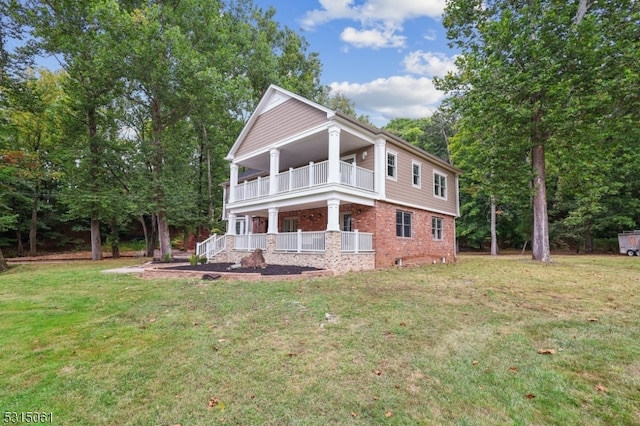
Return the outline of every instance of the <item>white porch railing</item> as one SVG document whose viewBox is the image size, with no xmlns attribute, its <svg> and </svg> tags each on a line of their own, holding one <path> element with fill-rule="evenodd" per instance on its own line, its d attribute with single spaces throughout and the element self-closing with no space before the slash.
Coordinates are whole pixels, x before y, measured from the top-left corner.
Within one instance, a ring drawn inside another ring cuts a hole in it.
<svg viewBox="0 0 640 426">
<path fill-rule="evenodd" d="M 291 168 L 288 170 L 277 174 L 275 182 L 276 186 L 274 193 L 277 194 L 313 187 L 328 183 L 328 160 L 317 163 L 312 162 L 302 167 L 296 168 Z M 374 172 L 340 160 L 340 184 L 370 191 L 374 191 Z M 269 176 L 264 176 L 251 181 L 247 181 L 240 183 L 234 189 L 235 201 L 241 201 L 264 197 L 270 195 L 270 191 Z"/>
<path fill-rule="evenodd" d="M 362 189 L 373 191 L 374 189 L 374 172 L 346 162 L 340 161 L 340 168 L 341 184 L 347 185 Z"/>
<path fill-rule="evenodd" d="M 219 253 L 223 251 L 226 247 L 226 240 L 225 235 L 218 236 L 216 233 L 204 241 L 196 244 L 196 255 L 205 257 L 209 260 Z"/>
<path fill-rule="evenodd" d="M 365 252 L 373 252 L 373 233 L 364 233 L 357 231 L 351 232 L 341 232 L 341 252 L 350 252 L 354 253 Z"/>
<path fill-rule="evenodd" d="M 276 250 L 295 252 L 321 252 L 325 251 L 325 232 L 303 232 L 299 230 L 296 232 L 276 233 Z"/>
<path fill-rule="evenodd" d="M 254 250 L 259 248 L 266 251 L 267 245 L 266 234 L 247 234 L 243 235 L 234 235 L 234 250 Z"/>
</svg>

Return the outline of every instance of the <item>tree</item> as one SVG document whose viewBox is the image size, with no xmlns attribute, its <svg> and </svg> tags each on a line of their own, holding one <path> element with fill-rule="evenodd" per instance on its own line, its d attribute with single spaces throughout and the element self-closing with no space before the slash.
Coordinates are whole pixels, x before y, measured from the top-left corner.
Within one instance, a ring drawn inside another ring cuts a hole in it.
<svg viewBox="0 0 640 426">
<path fill-rule="evenodd" d="M 89 2 L 79 2 L 72 0 L 64 0 L 53 2 L 27 1 L 16 18 L 32 29 L 31 48 L 61 57 L 60 63 L 69 77 L 69 84 L 64 88 L 71 101 L 71 106 L 75 113 L 75 123 L 69 123 L 71 127 L 84 126 L 85 134 L 74 131 L 67 131 L 89 149 L 82 153 L 82 158 L 76 157 L 79 165 L 87 170 L 85 182 L 77 186 L 76 191 L 83 191 L 84 195 L 78 194 L 78 206 L 90 219 L 92 260 L 102 259 L 100 226 L 104 205 L 99 197 L 101 180 L 103 174 L 101 160 L 105 143 L 100 137 L 101 114 L 113 100 L 121 86 L 119 82 L 122 76 L 122 55 L 117 53 L 122 45 L 122 33 L 118 31 L 123 15 L 117 0 L 97 0 Z"/>
<path fill-rule="evenodd" d="M 547 165 L 572 149 L 578 137 L 593 122 L 604 123 L 629 120 L 624 115 L 611 112 L 620 97 L 613 88 L 619 89 L 620 80 L 628 78 L 637 84 L 637 72 L 625 73 L 620 78 L 614 75 L 621 62 L 633 67 L 629 61 L 633 57 L 637 58 L 638 39 L 637 35 L 638 7 L 634 1 L 616 2 L 595 1 L 589 4 L 582 0 L 573 3 L 512 1 L 455 0 L 447 5 L 443 21 L 452 43 L 463 51 L 457 62 L 459 71 L 438 82 L 439 87 L 454 93 L 452 104 L 458 113 L 469 118 L 462 124 L 492 130 L 491 144 L 497 147 L 514 146 L 513 152 L 522 159 L 522 152 L 528 152 L 527 160 L 532 168 L 533 244 L 533 258 L 543 262 L 551 261 L 547 205 Z M 584 141 L 589 148 L 573 153 L 587 161 L 600 154 L 597 141 L 603 138 L 597 137 Z M 619 33 L 612 33 L 612 22 L 620 23 L 625 29 Z M 506 168 L 503 157 L 497 157 L 495 170 Z M 612 47 L 618 43 L 625 46 L 622 56 Z"/>
<path fill-rule="evenodd" d="M 40 69 L 38 77 L 31 72 L 24 80 L 15 82 L 9 92 L 9 103 L 10 107 L 7 112 L 7 117 L 10 123 L 13 155 L 20 159 L 19 175 L 27 182 L 32 194 L 29 227 L 29 255 L 35 257 L 41 193 L 45 182 L 51 180 L 57 180 L 60 176 L 58 155 L 63 138 L 61 131 L 61 118 L 64 114 L 64 94 L 62 90 L 62 83 L 65 76 Z"/>
</svg>

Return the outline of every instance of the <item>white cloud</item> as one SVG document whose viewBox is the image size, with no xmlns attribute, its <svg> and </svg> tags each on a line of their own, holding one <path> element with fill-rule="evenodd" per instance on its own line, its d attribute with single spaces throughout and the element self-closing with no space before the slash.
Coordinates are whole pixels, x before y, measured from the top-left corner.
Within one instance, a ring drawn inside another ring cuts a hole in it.
<svg viewBox="0 0 640 426">
<path fill-rule="evenodd" d="M 382 31 L 377 29 L 365 30 L 358 30 L 352 27 L 346 27 L 341 34 L 341 39 L 345 42 L 357 48 L 369 47 L 370 48 L 376 49 L 388 47 L 403 47 L 407 37 L 396 35 L 393 31 L 387 30 Z"/>
<path fill-rule="evenodd" d="M 436 76 L 443 77 L 449 72 L 455 72 L 457 68 L 455 64 L 456 55 L 450 56 L 437 52 L 426 52 L 420 50 L 409 53 L 403 60 L 403 64 L 406 71 L 415 74 L 432 77 Z"/>
<path fill-rule="evenodd" d="M 432 29 L 428 30 L 427 30 L 423 38 L 429 41 L 433 41 L 437 39 L 437 34 L 435 30 Z"/>
<path fill-rule="evenodd" d="M 405 37 L 397 35 L 397 31 L 402 31 L 403 24 L 406 20 L 423 17 L 439 19 L 443 12 L 446 0 L 366 0 L 360 4 L 355 4 L 355 0 L 320 0 L 321 8 L 308 11 L 300 22 L 302 27 L 307 30 L 312 30 L 321 25 L 331 21 L 345 19 L 359 22 L 361 29 L 347 27 L 342 33 L 343 41 L 350 43 L 357 47 L 371 47 L 375 48 L 388 47 L 404 47 Z M 426 39 L 430 37 L 428 32 Z"/>
<path fill-rule="evenodd" d="M 412 118 L 420 118 L 430 116 L 444 97 L 444 93 L 435 88 L 431 79 L 425 77 L 417 78 L 410 76 L 395 76 L 388 78 L 381 78 L 363 84 L 343 82 L 335 82 L 330 84 L 332 90 L 343 93 L 346 97 L 354 102 L 359 113 L 368 115 L 374 124 L 378 126 L 383 126 L 390 120 L 397 117 Z"/>
<path fill-rule="evenodd" d="M 382 22 L 399 25 L 406 20 L 421 17 L 439 18 L 443 13 L 445 5 L 445 0 L 367 0 L 357 6 L 353 0 L 320 0 L 321 9 L 315 9 L 307 12 L 301 22 L 305 29 L 311 29 L 330 21 L 340 19 L 353 19 L 363 23 Z"/>
</svg>

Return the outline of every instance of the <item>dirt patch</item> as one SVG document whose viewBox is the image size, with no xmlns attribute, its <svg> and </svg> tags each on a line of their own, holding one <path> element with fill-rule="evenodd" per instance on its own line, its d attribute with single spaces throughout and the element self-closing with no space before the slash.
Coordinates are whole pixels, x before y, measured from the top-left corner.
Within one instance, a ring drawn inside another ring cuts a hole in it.
<svg viewBox="0 0 640 426">
<path fill-rule="evenodd" d="M 251 273 L 265 275 L 298 275 L 308 271 L 320 271 L 321 269 L 310 267 L 290 265 L 281 265 L 269 264 L 263 268 L 240 268 L 232 269 L 230 268 L 233 263 L 207 263 L 209 264 L 195 265 L 169 266 L 162 269 L 167 270 L 192 271 L 197 272 L 214 272 L 237 273 L 244 274 Z"/>
</svg>

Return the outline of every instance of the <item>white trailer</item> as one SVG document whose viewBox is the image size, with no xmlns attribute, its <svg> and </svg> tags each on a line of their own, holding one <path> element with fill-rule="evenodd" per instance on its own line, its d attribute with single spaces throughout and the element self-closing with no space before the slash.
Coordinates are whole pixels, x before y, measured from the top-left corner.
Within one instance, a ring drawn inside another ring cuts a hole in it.
<svg viewBox="0 0 640 426">
<path fill-rule="evenodd" d="M 618 235 L 620 254 L 626 254 L 629 256 L 638 256 L 640 252 L 640 230 L 636 230 L 632 231 L 625 231 Z"/>
</svg>

